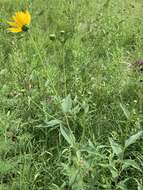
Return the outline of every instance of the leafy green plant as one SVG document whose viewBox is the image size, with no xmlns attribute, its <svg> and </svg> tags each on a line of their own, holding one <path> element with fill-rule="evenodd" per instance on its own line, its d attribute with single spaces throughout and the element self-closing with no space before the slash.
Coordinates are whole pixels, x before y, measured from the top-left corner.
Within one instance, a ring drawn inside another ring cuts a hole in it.
<svg viewBox="0 0 143 190">
<path fill-rule="evenodd" d="M 142 49 L 143 45 L 142 0 L 135 1 L 109 0 L 79 0 L 75 1 L 59 0 L 20 0 L 0 0 L 0 118 L 0 189 L 16 190 L 20 189 L 29 190 L 95 190 L 126 190 L 143 190 L 143 180 L 142 168 L 143 164 L 142 132 L 143 116 L 143 103 L 142 70 L 139 66 L 136 70 L 134 66 L 137 60 L 142 60 L 143 54 Z M 32 23 L 29 31 L 33 38 L 29 38 L 29 34 L 25 33 L 13 35 L 7 31 L 7 21 L 14 12 L 28 10 L 32 17 Z"/>
<path fill-rule="evenodd" d="M 131 180 L 132 187 L 133 185 L 135 189 L 143 187 L 140 183 L 141 178 L 138 179 L 134 177 L 134 174 L 139 172 L 142 177 L 142 166 L 136 160 L 131 158 L 127 159 L 129 153 L 127 149 L 138 140 L 143 136 L 143 130 L 129 137 L 125 142 L 124 147 L 114 141 L 112 138 L 109 138 L 110 146 L 101 145 L 96 142 L 92 143 L 89 139 L 88 143 L 80 144 L 76 142 L 74 137 L 72 133 L 68 129 L 62 128 L 61 133 L 67 142 L 70 146 L 63 151 L 63 157 L 65 161 L 61 163 L 62 169 L 67 181 L 64 182 L 61 187 L 66 187 L 70 189 L 94 189 L 92 188 L 101 189 L 121 189 L 126 190 L 129 185 Z M 125 175 L 128 173 L 128 176 Z M 110 148 L 111 145 L 111 150 Z"/>
</svg>

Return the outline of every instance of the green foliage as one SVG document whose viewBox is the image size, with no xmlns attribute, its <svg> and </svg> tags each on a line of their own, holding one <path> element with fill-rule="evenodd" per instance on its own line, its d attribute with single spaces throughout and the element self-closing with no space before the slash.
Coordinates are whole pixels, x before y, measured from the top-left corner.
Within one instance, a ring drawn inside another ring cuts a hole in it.
<svg viewBox="0 0 143 190">
<path fill-rule="evenodd" d="M 111 0 L 32 0 L 0 0 L 0 190 L 49 190 L 143 190 L 143 182 L 143 104 L 142 69 L 133 63 L 143 57 L 142 46 L 143 48 L 142 0 L 115 1 Z M 7 31 L 7 21 L 16 11 L 28 9 L 32 17 L 32 23 L 27 33 L 13 34 Z"/>
<path fill-rule="evenodd" d="M 135 160 L 131 158 L 130 159 L 126 159 L 130 154 L 130 152 L 126 150 L 126 146 L 125 148 L 114 142 L 113 138 L 109 138 L 110 146 L 106 146 L 100 144 L 94 140 L 94 145 L 90 140 L 84 144 L 76 143 L 73 145 L 72 150 L 69 146 L 69 150 L 65 149 L 63 155 L 67 159 L 61 165 L 63 169 L 63 173 L 66 177 L 66 182 L 61 185 L 70 189 L 94 189 L 92 188 L 99 189 L 128 189 L 131 183 L 134 188 L 140 188 L 141 183 L 135 178 L 136 174 L 140 174 L 142 177 L 142 167 L 138 161 L 138 159 Z M 66 139 L 69 133 L 67 129 Z M 132 135 L 128 140 L 135 136 L 136 135 Z M 131 151 L 135 151 L 133 148 Z M 132 179 L 132 182 L 129 181 Z"/>
<path fill-rule="evenodd" d="M 133 144 L 140 138 L 143 136 L 143 131 L 138 132 L 137 134 L 133 135 L 128 139 L 126 140 L 125 144 L 125 148 L 126 148 Z"/>
</svg>

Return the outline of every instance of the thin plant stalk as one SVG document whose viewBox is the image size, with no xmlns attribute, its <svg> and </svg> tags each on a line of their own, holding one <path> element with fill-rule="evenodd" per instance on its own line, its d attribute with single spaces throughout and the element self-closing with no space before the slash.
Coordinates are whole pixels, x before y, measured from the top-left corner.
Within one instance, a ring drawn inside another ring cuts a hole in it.
<svg viewBox="0 0 143 190">
<path fill-rule="evenodd" d="M 37 51 L 37 55 L 38 55 L 41 62 L 44 67 L 44 71 L 48 70 L 47 69 L 46 65 L 45 65 L 43 57 L 42 57 L 38 47 L 32 35 L 29 33 L 29 35 L 32 41 L 36 51 Z M 46 71 L 46 76 L 47 76 L 49 81 L 51 82 L 52 86 L 52 88 L 56 96 L 57 96 L 57 92 L 51 79 L 47 72 Z"/>
</svg>

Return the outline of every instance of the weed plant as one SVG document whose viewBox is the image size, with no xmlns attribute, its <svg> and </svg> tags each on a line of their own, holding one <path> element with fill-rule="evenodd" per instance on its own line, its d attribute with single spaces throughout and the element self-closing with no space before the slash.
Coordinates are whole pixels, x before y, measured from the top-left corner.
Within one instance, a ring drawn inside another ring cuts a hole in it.
<svg viewBox="0 0 143 190">
<path fill-rule="evenodd" d="M 130 0 L 126 1 L 120 0 L 31 0 L 0 0 L 0 190 L 143 190 L 143 104 L 142 69 L 133 63 L 143 58 L 143 18 L 142 14 L 143 6 L 142 0 Z M 7 31 L 7 21 L 14 13 L 26 9 L 31 13 L 32 21 L 28 32 L 14 34 Z"/>
</svg>

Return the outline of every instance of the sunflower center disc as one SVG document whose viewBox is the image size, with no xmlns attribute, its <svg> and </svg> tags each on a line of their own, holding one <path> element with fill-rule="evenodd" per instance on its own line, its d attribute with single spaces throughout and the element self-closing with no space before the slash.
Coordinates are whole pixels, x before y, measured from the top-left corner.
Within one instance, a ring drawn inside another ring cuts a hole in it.
<svg viewBox="0 0 143 190">
<path fill-rule="evenodd" d="M 22 27 L 23 32 L 24 31 L 25 32 L 29 30 L 29 27 L 25 25 Z"/>
</svg>

